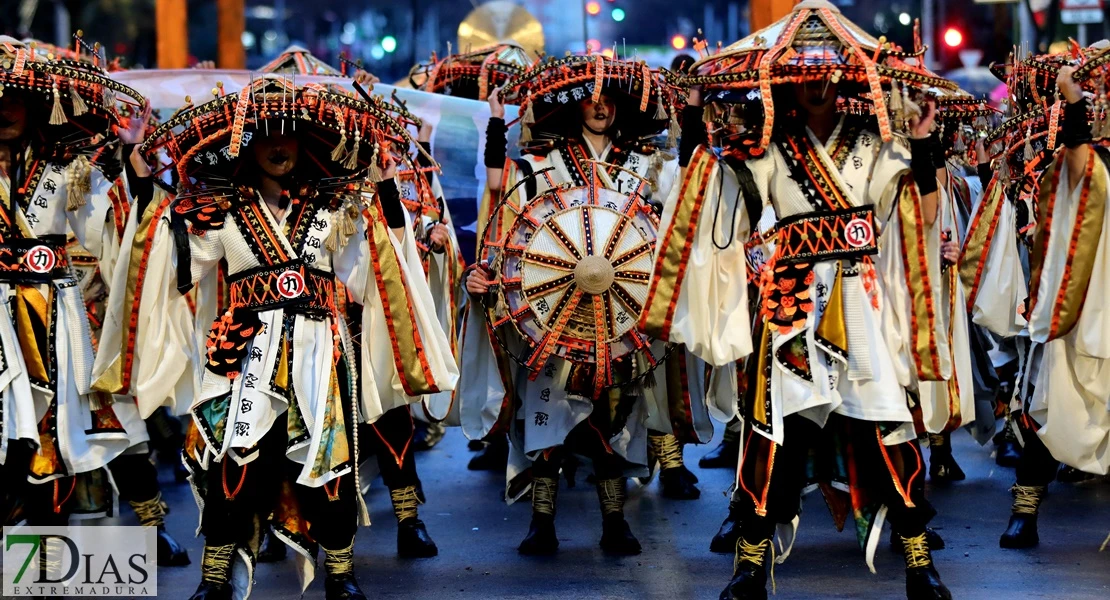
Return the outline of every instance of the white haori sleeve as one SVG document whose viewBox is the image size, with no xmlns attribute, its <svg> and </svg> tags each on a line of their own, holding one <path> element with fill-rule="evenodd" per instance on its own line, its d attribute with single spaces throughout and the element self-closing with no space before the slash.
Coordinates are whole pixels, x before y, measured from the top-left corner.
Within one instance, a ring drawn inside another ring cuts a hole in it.
<svg viewBox="0 0 1110 600">
<path fill-rule="evenodd" d="M 66 212 L 67 222 L 80 244 L 99 260 L 102 273 L 111 273 L 120 252 L 120 244 L 113 224 L 109 221 L 113 219 L 113 205 L 107 193 L 113 188 L 113 182 L 105 178 L 101 172 L 94 168 L 90 174 L 90 190 L 86 197 L 86 204 L 75 210 Z M 66 185 L 73 185 L 72 181 L 67 181 Z"/>
<path fill-rule="evenodd" d="M 461 370 L 456 399 L 458 403 L 462 429 L 465 436 L 473 440 L 483 439 L 497 423 L 507 391 L 500 372 L 498 362 L 488 330 L 484 307 L 480 302 L 470 301 L 464 309 L 462 330 L 460 338 L 460 356 L 465 362 L 465 369 Z"/>
<path fill-rule="evenodd" d="M 990 242 L 985 263 L 980 276 L 978 289 L 970 309 L 971 321 L 1002 337 L 1013 337 L 1022 332 L 1028 323 L 1020 310 L 1029 294 L 1018 247 L 1019 242 L 1016 231 L 1016 214 L 1014 203 L 1008 199 L 1003 199 L 996 228 Z"/>
<path fill-rule="evenodd" d="M 367 270 L 362 288 L 364 298 L 362 360 L 362 417 L 368 422 L 373 422 L 390 409 L 418 401 L 421 396 L 409 396 L 401 379 L 405 375 L 398 372 L 398 361 L 403 362 L 403 357 L 397 356 L 391 336 L 391 327 L 385 313 L 386 302 L 379 289 L 376 275 L 371 274 L 372 259 L 368 251 L 361 263 Z M 408 310 L 421 342 L 426 377 L 441 391 L 452 390 L 457 383 L 459 372 L 446 336 L 439 323 L 407 215 L 403 239 L 398 240 L 391 229 L 384 227 L 385 232 L 399 267 L 400 280 L 383 281 L 385 286 L 402 286 L 408 303 L 404 306 L 392 306 L 391 310 Z M 398 340 L 398 344 L 413 344 L 412 340 Z M 377 242 L 373 239 L 369 239 L 370 245 Z M 378 260 L 388 259 L 379 255 Z"/>
<path fill-rule="evenodd" d="M 93 367 L 93 381 L 99 383 L 110 371 L 120 369 L 120 362 L 127 364 L 122 352 L 129 351 L 133 354 L 130 389 L 110 391 L 134 396 L 139 405 L 141 418 L 148 418 L 159 406 L 166 406 L 177 414 L 184 414 L 198 393 L 204 365 L 203 349 L 198 343 L 197 323 L 185 297 L 177 289 L 177 255 L 168 218 L 161 218 L 155 226 L 152 239 L 136 247 L 135 242 L 139 227 L 137 210 L 131 212 L 121 246 L 123 250 L 111 277 L 112 283 L 97 356 Z M 203 237 L 190 235 L 192 281 L 197 281 L 212 271 L 223 254 L 218 230 L 210 230 Z M 134 349 L 124 349 L 131 315 L 124 311 L 133 301 L 139 304 L 133 332 Z M 145 258 L 146 266 L 140 283 L 132 272 L 132 264 L 137 265 Z M 149 213 L 158 209 L 158 196 L 147 208 Z"/>
<path fill-rule="evenodd" d="M 655 321 L 654 314 L 671 313 L 667 336 L 668 341 L 686 345 L 687 350 L 711 365 L 726 365 L 752 353 L 751 324 L 748 302 L 748 278 L 745 245 L 751 228 L 735 173 L 714 159 L 705 168 L 709 170 L 703 188 L 697 180 L 698 158 L 697 154 L 688 169 L 688 182 L 674 187 L 664 207 L 660 228 L 663 237 L 656 253 L 665 252 L 668 256 L 657 258 L 652 279 L 652 304 L 647 307 L 648 317 Z M 767 187 L 759 183 L 768 176 L 773 166 L 768 158 L 747 162 L 754 175 L 761 197 L 766 197 Z M 681 281 L 674 281 L 673 269 L 679 269 L 683 275 Z M 679 257 L 684 252 L 681 239 L 686 239 L 685 262 Z M 657 291 L 669 287 L 678 287 L 669 294 Z M 699 204 L 700 209 L 695 216 L 690 209 Z"/>
</svg>

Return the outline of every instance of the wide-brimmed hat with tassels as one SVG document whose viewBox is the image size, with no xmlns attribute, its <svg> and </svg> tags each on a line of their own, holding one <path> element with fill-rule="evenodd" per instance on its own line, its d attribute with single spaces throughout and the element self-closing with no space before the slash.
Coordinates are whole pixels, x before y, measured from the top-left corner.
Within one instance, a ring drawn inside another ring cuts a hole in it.
<svg viewBox="0 0 1110 600">
<path fill-rule="evenodd" d="M 26 92 L 29 96 L 28 106 L 33 132 L 56 153 L 78 153 L 113 136 L 112 127 L 120 122 L 116 99 L 139 106 L 144 102 L 143 97 L 133 89 L 111 79 L 106 72 L 96 64 L 100 59 L 84 59 L 64 58 L 41 52 L 32 45 L 6 36 L 0 36 L 0 93 Z"/>
<path fill-rule="evenodd" d="M 766 148 L 770 143 L 775 117 L 773 89 L 779 85 L 801 83 L 840 84 L 840 94 L 845 94 L 846 87 L 852 96 L 843 99 L 842 108 L 855 112 L 869 112 L 875 114 L 883 140 L 890 141 L 895 127 L 904 127 L 910 113 L 906 87 L 955 90 L 957 85 L 919 67 L 922 48 L 907 53 L 884 39 L 875 39 L 843 16 L 837 8 L 825 0 L 803 0 L 784 18 L 713 54 L 706 56 L 693 65 L 686 84 L 702 86 L 712 98 L 712 92 L 758 90 L 764 120 L 759 148 Z M 750 94 L 734 94 L 738 98 L 747 98 Z M 726 101 L 728 96 L 717 96 Z"/>
<path fill-rule="evenodd" d="M 615 101 L 617 108 L 615 125 L 619 139 L 637 141 L 658 135 L 670 127 L 677 131 L 674 87 L 666 82 L 663 76 L 640 61 L 609 58 L 601 54 L 587 54 L 545 59 L 506 83 L 506 98 L 519 100 L 521 108 L 521 142 L 551 142 L 580 133 L 581 116 L 579 102 L 590 99 L 598 100 L 603 94 Z"/>
<path fill-rule="evenodd" d="M 415 65 L 409 74 L 409 81 L 415 89 L 457 97 L 484 101 L 493 89 L 504 86 L 506 82 L 527 70 L 533 62 L 522 47 L 512 42 L 507 42 L 464 53 L 452 54 L 440 59 L 433 55 L 429 63 Z"/>
<path fill-rule="evenodd" d="M 342 90 L 316 84 L 296 85 L 290 77 L 264 74 L 236 93 L 224 94 L 221 86 L 214 90 L 215 99 L 198 106 L 188 105 L 158 127 L 142 148 L 145 153 L 163 149 L 176 166 L 178 176 L 185 188 L 227 185 L 243 167 L 239 158 L 254 136 L 278 132 L 299 137 L 300 145 L 297 173 L 302 179 L 353 178 L 364 175 L 373 181 L 380 181 L 383 158 L 381 150 L 395 143 L 408 146 L 413 140 L 405 128 L 377 103 L 369 103 Z"/>
<path fill-rule="evenodd" d="M 297 45 L 292 45 L 287 48 L 277 57 L 259 69 L 260 72 L 269 73 L 278 73 L 307 75 L 336 76 L 341 75 L 341 71 L 335 68 L 313 55 L 309 50 Z"/>
</svg>

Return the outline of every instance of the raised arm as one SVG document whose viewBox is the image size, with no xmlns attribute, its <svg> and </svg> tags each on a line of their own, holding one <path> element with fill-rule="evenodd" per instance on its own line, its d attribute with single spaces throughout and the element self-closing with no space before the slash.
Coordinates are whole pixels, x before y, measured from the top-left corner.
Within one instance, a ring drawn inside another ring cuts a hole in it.
<svg viewBox="0 0 1110 600">
<path fill-rule="evenodd" d="M 505 110 L 500 100 L 501 88 L 496 88 L 490 92 L 488 98 L 491 114 L 490 120 L 486 131 L 486 144 L 484 156 L 487 178 L 487 186 L 490 191 L 491 201 L 500 195 L 505 159 L 507 155 L 507 126 L 505 122 Z"/>
<path fill-rule="evenodd" d="M 1068 66 L 1061 68 L 1057 78 L 1057 85 L 1067 103 L 1063 111 L 1062 141 L 1066 148 L 1067 178 L 1065 189 L 1070 191 L 1080 184 L 1085 175 L 1089 155 L 1091 138 L 1087 118 L 1088 110 L 1087 101 L 1080 86 L 1074 79 L 1075 68 Z"/>
</svg>

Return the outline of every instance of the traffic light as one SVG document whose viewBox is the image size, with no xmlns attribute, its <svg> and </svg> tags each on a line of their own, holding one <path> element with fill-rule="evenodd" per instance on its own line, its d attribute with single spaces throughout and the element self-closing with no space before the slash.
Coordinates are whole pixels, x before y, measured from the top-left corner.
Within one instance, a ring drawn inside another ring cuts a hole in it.
<svg viewBox="0 0 1110 600">
<path fill-rule="evenodd" d="M 948 27 L 944 33 L 944 42 L 947 47 L 952 48 L 959 48 L 963 43 L 963 33 L 958 29 L 954 27 Z"/>
<path fill-rule="evenodd" d="M 617 22 L 621 22 L 625 19 L 626 15 L 625 11 L 620 8 L 614 8 L 611 12 L 611 16 L 613 20 Z"/>
<path fill-rule="evenodd" d="M 395 51 L 397 46 L 397 40 L 392 36 L 388 35 L 383 37 L 381 41 L 381 45 L 383 49 L 386 53 L 391 53 Z"/>
<path fill-rule="evenodd" d="M 600 3 L 595 0 L 592 0 L 586 4 L 586 12 L 591 16 L 595 16 L 599 14 L 601 10 Z"/>
<path fill-rule="evenodd" d="M 681 50 L 685 49 L 687 45 L 686 37 L 680 34 L 675 34 L 671 39 L 671 46 L 676 50 Z"/>
</svg>

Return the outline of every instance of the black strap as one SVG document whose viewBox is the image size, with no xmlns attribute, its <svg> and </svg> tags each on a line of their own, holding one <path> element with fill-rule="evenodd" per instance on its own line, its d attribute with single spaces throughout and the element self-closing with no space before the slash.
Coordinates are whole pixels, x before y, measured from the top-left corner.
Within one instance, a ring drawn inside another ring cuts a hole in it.
<svg viewBox="0 0 1110 600">
<path fill-rule="evenodd" d="M 188 230 L 188 223 L 184 216 L 175 210 L 170 210 L 170 224 L 177 256 L 177 289 L 182 294 L 188 293 L 193 286 L 191 268 L 191 253 Z"/>
<path fill-rule="evenodd" d="M 513 161 L 522 173 L 523 178 L 527 178 L 525 182 L 525 191 L 527 196 L 525 201 L 530 200 L 536 196 L 538 187 L 535 178 L 531 177 L 533 170 L 531 163 L 527 160 L 522 158 L 513 159 Z"/>
<path fill-rule="evenodd" d="M 738 181 L 740 191 L 743 197 L 745 206 L 749 219 L 751 229 L 755 231 L 756 225 L 762 216 L 763 204 L 754 179 L 754 175 L 744 160 L 730 156 L 726 156 L 725 161 L 734 171 Z"/>
</svg>

